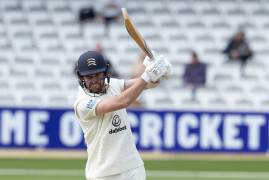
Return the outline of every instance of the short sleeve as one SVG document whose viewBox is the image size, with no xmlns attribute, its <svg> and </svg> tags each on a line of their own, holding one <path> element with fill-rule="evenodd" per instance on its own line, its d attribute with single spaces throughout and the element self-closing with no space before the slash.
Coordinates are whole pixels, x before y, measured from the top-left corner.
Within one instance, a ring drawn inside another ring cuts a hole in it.
<svg viewBox="0 0 269 180">
<path fill-rule="evenodd" d="M 86 98 L 88 99 L 83 99 L 78 102 L 75 108 L 76 114 L 80 120 L 82 120 L 86 121 L 90 120 L 95 117 L 96 117 L 96 106 L 99 102 L 102 99 L 92 98 Z"/>
<path fill-rule="evenodd" d="M 112 78 L 110 82 L 111 86 L 115 88 L 115 90 L 116 88 L 118 92 L 122 92 L 124 89 L 124 79 L 116 79 Z"/>
<path fill-rule="evenodd" d="M 121 91 L 124 91 L 124 86 L 125 82 L 122 78 L 120 81 L 119 79 L 119 86 Z"/>
</svg>

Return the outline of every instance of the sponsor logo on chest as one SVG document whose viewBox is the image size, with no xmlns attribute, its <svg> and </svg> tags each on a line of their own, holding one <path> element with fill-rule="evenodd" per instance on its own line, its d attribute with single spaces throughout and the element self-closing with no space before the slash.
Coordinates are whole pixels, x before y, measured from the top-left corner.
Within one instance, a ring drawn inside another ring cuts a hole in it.
<svg viewBox="0 0 269 180">
<path fill-rule="evenodd" d="M 111 122 L 114 128 L 112 129 L 110 129 L 109 134 L 117 133 L 119 132 L 127 129 L 126 125 L 122 126 L 120 126 L 122 121 L 121 120 L 119 116 L 120 115 L 115 114 L 114 116 L 113 114 L 112 120 Z"/>
</svg>

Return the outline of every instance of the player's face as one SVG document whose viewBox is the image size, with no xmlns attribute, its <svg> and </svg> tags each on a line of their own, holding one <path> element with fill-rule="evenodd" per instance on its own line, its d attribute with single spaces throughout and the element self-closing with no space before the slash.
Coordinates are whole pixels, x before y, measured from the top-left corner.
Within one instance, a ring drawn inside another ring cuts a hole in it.
<svg viewBox="0 0 269 180">
<path fill-rule="evenodd" d="M 85 85 L 90 92 L 95 93 L 99 93 L 103 92 L 104 88 L 104 81 L 105 79 L 104 74 L 102 71 L 101 73 L 93 74 L 94 75 L 83 76 L 83 80 L 85 83 Z"/>
</svg>

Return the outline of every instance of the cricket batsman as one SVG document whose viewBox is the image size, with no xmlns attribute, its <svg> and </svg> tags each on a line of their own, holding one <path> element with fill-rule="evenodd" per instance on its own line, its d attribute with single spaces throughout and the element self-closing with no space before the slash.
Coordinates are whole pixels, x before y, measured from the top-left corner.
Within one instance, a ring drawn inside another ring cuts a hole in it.
<svg viewBox="0 0 269 180">
<path fill-rule="evenodd" d="M 127 114 L 126 109 L 141 93 L 144 89 L 156 87 L 160 80 L 168 74 L 171 68 L 171 64 L 162 56 L 156 56 L 152 59 L 145 58 L 144 63 L 146 67 L 144 72 L 139 78 L 126 80 L 110 78 L 108 71 L 108 66 L 105 62 L 104 57 L 99 53 L 95 51 L 87 51 L 80 56 L 77 63 L 76 71 L 80 85 L 77 98 L 74 104 L 75 115 L 79 122 L 84 134 L 85 141 L 87 148 L 88 157 L 85 170 L 87 180 L 145 180 L 146 176 L 144 164 L 136 148 Z"/>
</svg>

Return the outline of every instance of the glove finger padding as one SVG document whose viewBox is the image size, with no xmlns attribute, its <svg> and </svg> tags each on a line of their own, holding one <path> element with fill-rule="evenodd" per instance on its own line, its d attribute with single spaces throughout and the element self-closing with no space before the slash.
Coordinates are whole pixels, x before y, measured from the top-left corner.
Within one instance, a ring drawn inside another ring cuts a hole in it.
<svg viewBox="0 0 269 180">
<path fill-rule="evenodd" d="M 149 59 L 149 57 L 147 57 L 145 58 L 143 63 L 146 67 L 145 71 L 142 75 L 141 77 L 148 83 L 156 82 L 163 79 L 168 79 L 170 75 L 171 77 L 172 71 L 172 67 L 171 63 L 162 55 L 156 56 L 155 55 L 154 53 L 154 59 Z"/>
<path fill-rule="evenodd" d="M 147 68 L 146 66 L 145 72 L 148 76 L 151 81 L 151 82 L 155 82 L 159 80 L 160 78 L 166 74 L 168 67 L 166 61 L 165 63 L 165 59 L 160 57 L 161 58 L 157 58 L 154 63 L 150 64 Z"/>
<path fill-rule="evenodd" d="M 147 56 L 146 56 L 143 62 L 144 66 L 146 67 L 150 65 L 150 64 L 154 62 Z"/>
<path fill-rule="evenodd" d="M 146 67 L 153 63 L 154 63 L 155 59 L 151 59 L 147 56 L 146 56 L 143 62 L 144 66 Z M 155 57 L 155 53 L 156 52 L 152 51 L 153 57 Z"/>
<path fill-rule="evenodd" d="M 167 71 L 163 77 L 163 79 L 167 79 L 171 76 L 172 72 L 172 66 L 170 62 L 166 59 L 164 59 L 166 65 Z"/>
</svg>

